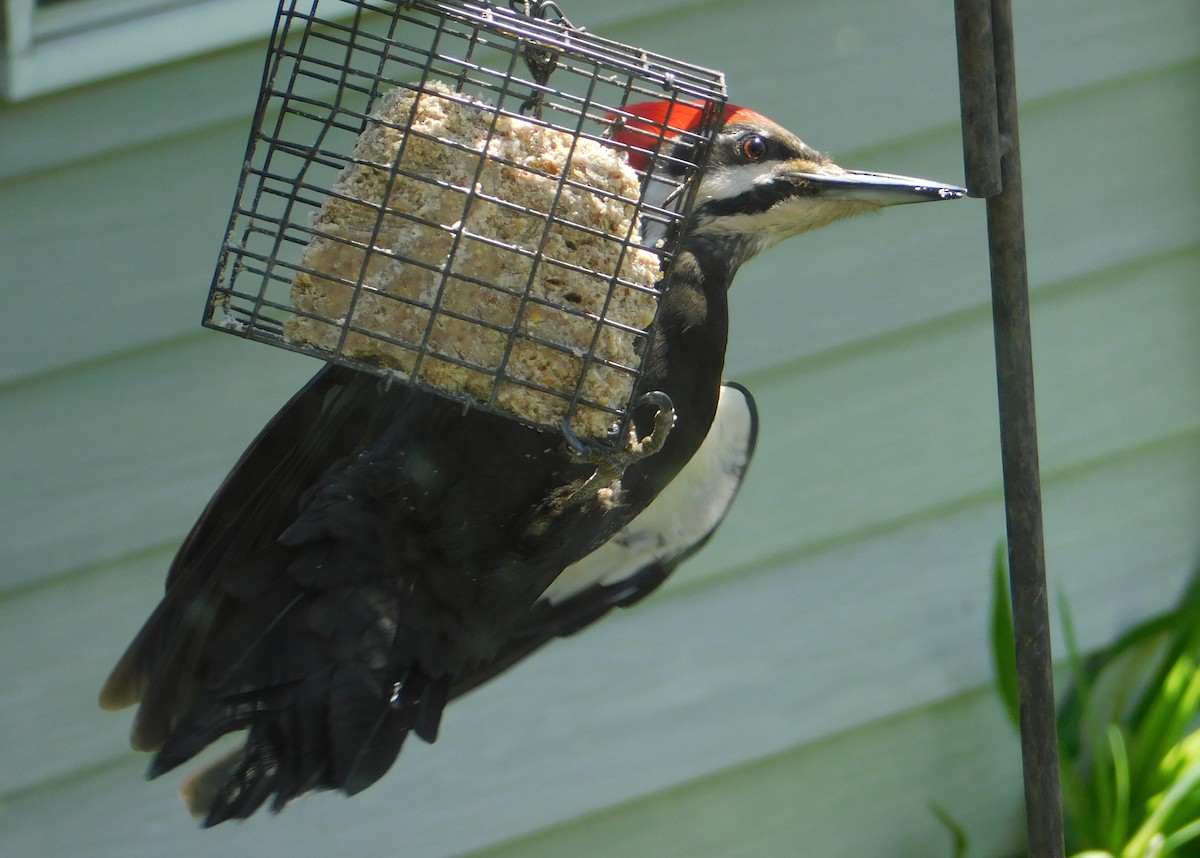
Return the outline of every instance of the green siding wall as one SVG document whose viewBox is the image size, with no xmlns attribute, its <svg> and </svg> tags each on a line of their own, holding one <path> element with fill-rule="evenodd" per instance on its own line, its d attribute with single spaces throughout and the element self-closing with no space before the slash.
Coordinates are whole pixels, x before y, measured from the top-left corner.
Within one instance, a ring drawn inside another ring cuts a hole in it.
<svg viewBox="0 0 1200 858">
<path fill-rule="evenodd" d="M 143 783 L 144 759 L 126 750 L 127 714 L 100 713 L 94 703 L 100 681 L 155 601 L 172 551 L 243 445 L 315 367 L 310 360 L 197 328 L 232 195 L 261 64 L 257 45 L 0 109 L 0 551 L 0 854 L 22 856 L 285 854 L 512 855 L 949 855 L 949 844 L 927 807 L 936 801 L 966 823 L 981 855 L 1000 855 L 1019 831 L 1020 781 L 1014 741 L 990 692 L 986 635 L 988 562 L 1003 533 L 983 210 L 979 201 L 891 211 L 796 240 L 746 267 L 734 288 L 729 374 L 753 388 L 764 418 L 760 449 L 741 499 L 719 537 L 654 598 L 554 647 L 451 708 L 437 746 L 411 745 L 384 782 L 351 801 L 323 795 L 243 825 L 198 832 L 173 795 L 178 776 Z M 1200 323 L 1200 8 L 1193 0 L 1024 2 L 1015 7 L 1049 569 L 1054 590 L 1068 596 L 1083 645 L 1096 646 L 1171 601 L 1200 559 Z M 961 176 L 952 14 L 946 3 L 624 2 L 565 9 L 595 32 L 726 70 L 734 100 L 759 108 L 847 165 L 953 180 Z"/>
</svg>

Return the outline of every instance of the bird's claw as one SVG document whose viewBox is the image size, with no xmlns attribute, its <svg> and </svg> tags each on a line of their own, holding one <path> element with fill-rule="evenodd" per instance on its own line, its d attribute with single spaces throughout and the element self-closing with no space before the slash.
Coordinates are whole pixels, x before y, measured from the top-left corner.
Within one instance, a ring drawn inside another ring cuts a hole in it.
<svg viewBox="0 0 1200 858">
<path fill-rule="evenodd" d="M 560 422 L 561 431 L 564 437 L 565 451 L 568 457 L 573 461 L 579 463 L 587 461 L 593 456 L 597 455 L 600 449 L 597 445 L 588 442 L 578 436 L 572 429 L 566 417 L 563 417 Z"/>
<path fill-rule="evenodd" d="M 662 391 L 650 391 L 638 399 L 637 406 L 649 405 L 657 408 L 650 434 L 643 438 L 638 436 L 636 428 L 631 421 L 624 445 L 615 448 L 581 439 L 571 428 L 564 417 L 561 424 L 567 456 L 576 463 L 596 465 L 596 472 L 572 493 L 572 499 L 576 499 L 619 478 L 630 465 L 660 451 L 676 421 L 676 413 L 670 397 Z"/>
<path fill-rule="evenodd" d="M 650 435 L 638 439 L 635 426 L 630 425 L 626 450 L 632 457 L 631 461 L 636 461 L 659 452 L 664 446 L 668 436 L 675 424 L 677 415 L 670 397 L 662 391 L 650 391 L 639 399 L 637 405 L 654 405 L 657 409 Z"/>
</svg>

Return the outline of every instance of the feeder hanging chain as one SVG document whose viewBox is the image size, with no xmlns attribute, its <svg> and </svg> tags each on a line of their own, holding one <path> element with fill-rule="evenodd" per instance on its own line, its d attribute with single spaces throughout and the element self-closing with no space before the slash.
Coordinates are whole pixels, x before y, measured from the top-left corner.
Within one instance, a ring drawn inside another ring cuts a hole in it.
<svg viewBox="0 0 1200 858">
<path fill-rule="evenodd" d="M 583 30 L 574 26 L 563 14 L 561 8 L 552 0 L 509 0 L 509 7 L 514 11 L 532 18 L 540 18 L 567 29 Z M 525 62 L 535 82 L 541 87 L 545 87 L 558 62 L 558 54 L 554 50 L 526 43 L 523 52 Z M 520 106 L 520 112 L 524 115 L 532 115 L 541 119 L 544 92 L 537 90 Z"/>
<path fill-rule="evenodd" d="M 553 23 L 561 25 L 569 29 L 583 29 L 576 27 L 566 18 L 561 9 L 553 0 L 509 0 L 509 7 L 514 11 L 535 18 L 542 18 Z"/>
</svg>

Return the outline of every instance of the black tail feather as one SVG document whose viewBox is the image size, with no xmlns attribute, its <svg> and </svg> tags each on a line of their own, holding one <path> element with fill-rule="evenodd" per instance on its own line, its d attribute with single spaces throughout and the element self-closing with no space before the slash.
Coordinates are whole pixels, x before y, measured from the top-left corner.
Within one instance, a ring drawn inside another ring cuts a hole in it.
<svg viewBox="0 0 1200 858">
<path fill-rule="evenodd" d="M 271 725 L 257 725 L 252 728 L 241 753 L 208 807 L 204 809 L 204 827 L 210 827 L 231 819 L 247 818 L 260 808 L 274 792 L 277 796 L 275 810 L 279 810 L 296 792 L 280 782 L 281 764 L 276 750 L 278 739 L 269 735 L 272 731 Z"/>
<path fill-rule="evenodd" d="M 399 754 L 409 731 L 402 718 L 396 710 L 390 708 L 377 728 L 362 748 L 354 765 L 346 775 L 341 787 L 347 795 L 355 795 L 372 785 L 382 777 L 392 765 Z"/>
</svg>

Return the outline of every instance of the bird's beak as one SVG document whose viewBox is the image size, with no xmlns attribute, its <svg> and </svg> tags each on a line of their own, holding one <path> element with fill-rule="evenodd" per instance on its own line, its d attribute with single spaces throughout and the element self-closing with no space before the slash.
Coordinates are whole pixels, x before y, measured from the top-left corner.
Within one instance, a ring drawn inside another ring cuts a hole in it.
<svg viewBox="0 0 1200 858">
<path fill-rule="evenodd" d="M 805 173 L 796 176 L 812 188 L 813 196 L 824 200 L 859 203 L 875 206 L 883 206 L 962 198 L 966 193 L 965 189 L 924 179 L 873 172 L 846 170 L 830 165 L 828 171 L 824 170 Z"/>
</svg>

